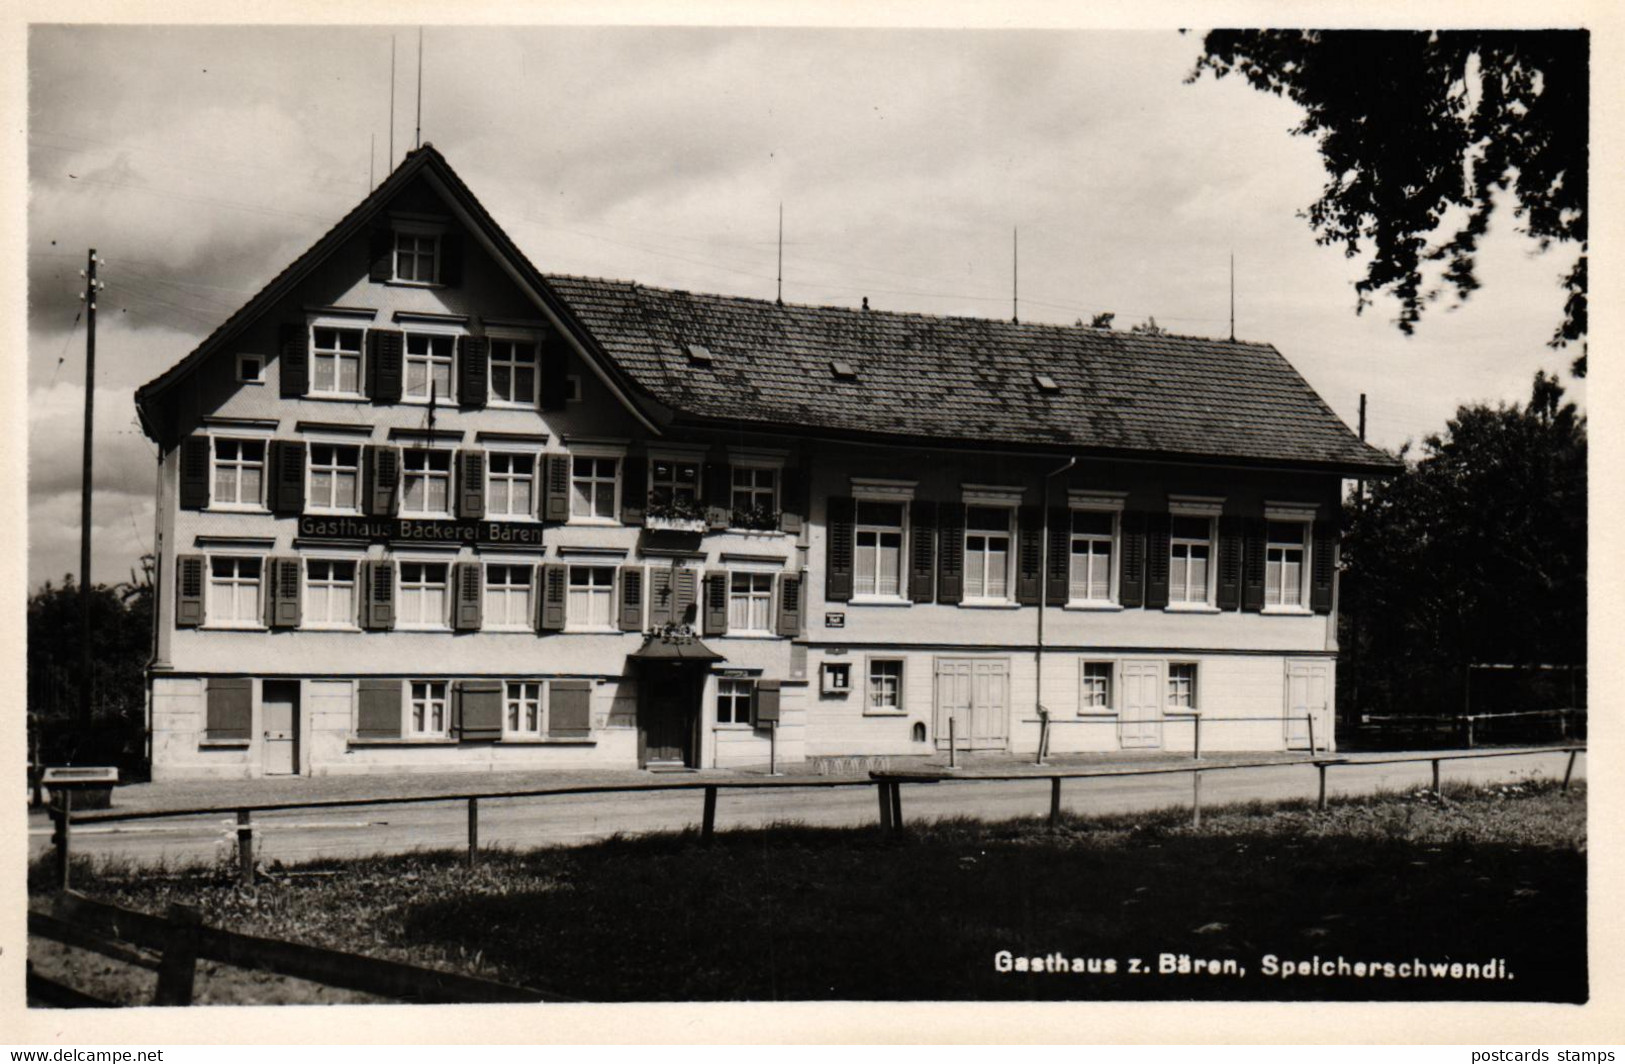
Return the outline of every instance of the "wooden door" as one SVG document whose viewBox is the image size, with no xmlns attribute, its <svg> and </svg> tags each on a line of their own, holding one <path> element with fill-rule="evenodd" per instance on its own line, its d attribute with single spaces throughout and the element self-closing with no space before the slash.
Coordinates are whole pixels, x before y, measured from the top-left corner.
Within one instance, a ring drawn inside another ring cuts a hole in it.
<svg viewBox="0 0 1625 1064">
<path fill-rule="evenodd" d="M 299 762 L 299 682 L 267 680 L 262 682 L 261 713 L 263 771 L 265 775 L 297 775 Z"/>
<path fill-rule="evenodd" d="M 936 666 L 936 710 L 935 731 L 938 749 L 948 749 L 951 735 L 958 749 L 969 749 L 972 729 L 973 693 L 973 661 L 959 659 L 939 659 Z"/>
<path fill-rule="evenodd" d="M 1119 720 L 1120 747 L 1124 749 L 1161 749 L 1163 742 L 1162 730 L 1164 691 L 1163 662 L 1126 661 L 1121 664 L 1119 672 L 1122 687 Z"/>
<path fill-rule="evenodd" d="M 950 723 L 959 749 L 1005 749 L 1008 743 L 1009 691 L 1009 664 L 1007 660 L 973 659 L 939 659 L 936 668 L 936 738 L 939 750 L 949 745 Z"/>
<path fill-rule="evenodd" d="M 1329 662 L 1316 659 L 1288 660 L 1286 665 L 1285 743 L 1288 750 L 1311 750 L 1311 717 L 1313 721 L 1313 747 L 1322 750 L 1327 749 L 1331 736 L 1331 714 L 1330 709 L 1331 671 Z"/>
<path fill-rule="evenodd" d="M 640 719 L 644 741 L 644 762 L 646 766 L 675 765 L 694 767 L 694 742 L 698 689 L 695 679 L 688 668 L 672 668 L 658 671 L 652 670 L 642 680 L 644 691 L 640 707 Z"/>
</svg>

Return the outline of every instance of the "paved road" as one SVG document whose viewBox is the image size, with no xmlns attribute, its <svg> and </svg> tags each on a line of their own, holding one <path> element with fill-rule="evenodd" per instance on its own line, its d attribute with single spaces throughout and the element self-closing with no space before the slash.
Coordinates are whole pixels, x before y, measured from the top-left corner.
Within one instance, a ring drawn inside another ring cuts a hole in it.
<svg viewBox="0 0 1625 1064">
<path fill-rule="evenodd" d="M 263 860 L 293 861 L 466 846 L 466 807 L 458 801 L 430 804 L 271 813 L 256 815 L 256 843 Z M 524 847 L 582 842 L 615 834 L 679 829 L 697 824 L 701 809 L 701 791 L 569 796 L 480 802 L 481 845 Z M 118 855 L 137 862 L 204 860 L 235 854 L 235 820 L 221 816 L 127 822 L 74 829 L 74 851 L 91 855 Z M 717 816 L 718 828 L 758 826 L 786 821 L 835 826 L 868 825 L 877 821 L 876 791 L 871 785 L 842 788 L 721 791 Z M 1048 812 L 1049 781 L 949 782 L 903 786 L 902 801 L 906 819 L 973 816 L 997 819 Z M 1187 774 L 1069 781 L 1063 786 L 1063 808 L 1084 813 L 1134 812 L 1190 803 L 1191 779 Z M 1287 765 L 1205 772 L 1202 785 L 1203 804 L 1315 797 L 1318 775 L 1311 765 Z M 1410 790 L 1430 783 L 1429 763 L 1373 765 L 1356 761 L 1329 771 L 1329 796 Z M 1444 781 L 1492 782 L 1562 774 L 1567 755 L 1542 753 L 1445 762 Z M 50 849 L 50 826 L 38 817 L 30 820 L 30 855 Z M 1584 778 L 1585 758 L 1576 763 L 1575 778 Z"/>
</svg>

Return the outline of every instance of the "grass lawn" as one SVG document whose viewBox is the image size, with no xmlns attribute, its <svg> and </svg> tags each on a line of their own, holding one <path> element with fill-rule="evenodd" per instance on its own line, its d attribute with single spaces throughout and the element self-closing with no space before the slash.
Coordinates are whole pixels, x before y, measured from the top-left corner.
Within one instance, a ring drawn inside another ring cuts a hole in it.
<svg viewBox="0 0 1625 1064">
<path fill-rule="evenodd" d="M 1186 811 L 1106 817 L 1067 817 L 1053 835 L 1041 820 L 935 822 L 889 837 L 877 830 L 787 826 L 722 832 L 707 846 L 691 832 L 616 839 L 578 847 L 490 853 L 470 872 L 455 854 L 437 853 L 303 864 L 245 891 L 224 870 L 132 868 L 106 862 L 75 869 L 76 886 L 94 897 L 158 913 L 172 900 L 197 905 L 211 925 L 470 972 L 585 1000 L 1011 999 L 1515 1000 L 1580 1002 L 1587 998 L 1585 788 L 1525 783 L 1447 790 L 1443 802 L 1421 793 L 1334 802 L 1324 813 L 1300 803 L 1205 810 L 1203 827 L 1191 829 Z M 1263 965 L 1268 954 L 1290 962 L 1471 962 L 1511 976 L 1497 979 L 1268 975 Z M 36 964 L 136 1004 L 149 993 L 101 960 L 34 945 Z M 218 980 L 205 971 L 203 1001 L 354 1000 L 337 994 L 305 994 L 241 973 Z M 1164 953 L 1235 964 L 1231 974 L 1161 973 Z M 1000 955 L 1067 958 L 1067 972 L 998 971 Z M 44 861 L 30 872 L 35 905 L 46 906 Z M 1133 957 L 1151 971 L 1130 972 Z"/>
</svg>

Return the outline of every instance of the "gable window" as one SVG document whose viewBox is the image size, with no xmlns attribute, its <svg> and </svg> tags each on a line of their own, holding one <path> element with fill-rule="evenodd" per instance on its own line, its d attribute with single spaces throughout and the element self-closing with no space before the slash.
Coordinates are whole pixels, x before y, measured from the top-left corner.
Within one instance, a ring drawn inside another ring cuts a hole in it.
<svg viewBox="0 0 1625 1064">
<path fill-rule="evenodd" d="M 242 439 L 213 437 L 212 457 L 213 465 L 213 491 L 210 505 L 218 508 L 263 509 L 266 441 L 257 439 Z"/>
<path fill-rule="evenodd" d="M 263 374 L 265 361 L 264 356 L 255 354 L 238 354 L 237 359 L 237 378 L 239 382 L 249 384 L 264 384 Z"/>
<path fill-rule="evenodd" d="M 425 284 L 438 283 L 440 239 L 436 234 L 398 230 L 395 234 L 395 262 L 394 279 L 401 282 Z"/>
<path fill-rule="evenodd" d="M 1267 538 L 1265 568 L 1265 606 L 1285 608 L 1301 607 L 1304 600 L 1303 585 L 1305 574 L 1305 556 L 1308 525 L 1304 522 L 1270 520 L 1267 525 Z"/>
<path fill-rule="evenodd" d="M 751 723 L 751 704 L 754 685 L 754 681 L 747 679 L 719 679 L 716 706 L 716 720 L 718 724 L 740 724 L 747 725 Z"/>
<path fill-rule="evenodd" d="M 538 682 L 507 682 L 505 686 L 505 717 L 504 726 L 506 734 L 533 737 L 541 736 L 543 730 L 542 684 Z"/>
<path fill-rule="evenodd" d="M 359 458 L 360 450 L 358 446 L 311 443 L 309 447 L 307 506 L 310 510 L 354 512 L 358 509 Z"/>
<path fill-rule="evenodd" d="M 210 557 L 210 573 L 207 616 L 210 627 L 263 627 L 261 592 L 262 559 L 255 557 L 217 557 Z"/>
<path fill-rule="evenodd" d="M 1170 542 L 1169 603 L 1204 604 L 1209 601 L 1213 518 L 1175 515 L 1170 519 Z"/>
<path fill-rule="evenodd" d="M 774 575 L 769 572 L 735 572 L 730 574 L 729 615 L 729 631 L 766 632 L 771 630 L 771 610 Z"/>
<path fill-rule="evenodd" d="M 361 367 L 364 329 L 314 326 L 312 332 L 311 376 L 310 394 L 356 396 L 360 394 Z"/>
<path fill-rule="evenodd" d="M 452 452 L 448 450 L 404 449 L 401 456 L 403 478 L 402 515 L 449 517 Z"/>
<path fill-rule="evenodd" d="M 1085 712 L 1110 710 L 1112 704 L 1112 685 L 1113 667 L 1111 662 L 1103 661 L 1087 661 L 1082 663 L 1082 674 L 1080 698 L 1080 711 Z"/>
<path fill-rule="evenodd" d="M 448 565 L 443 563 L 409 562 L 399 562 L 398 627 L 441 628 L 446 627 L 447 583 Z"/>
<path fill-rule="evenodd" d="M 442 737 L 447 734 L 448 704 L 447 694 L 448 686 L 447 681 L 434 681 L 412 680 L 410 684 L 409 717 L 409 735 L 421 737 Z"/>
<path fill-rule="evenodd" d="M 1106 603 L 1112 601 L 1111 581 L 1117 516 L 1114 512 L 1094 510 L 1074 510 L 1071 515 L 1069 598 L 1072 602 Z"/>
<path fill-rule="evenodd" d="M 573 518 L 591 518 L 614 521 L 618 505 L 618 479 L 619 459 L 610 457 L 577 456 L 572 458 L 572 493 L 571 514 Z"/>
<path fill-rule="evenodd" d="M 453 366 L 455 337 L 447 334 L 413 332 L 405 335 L 404 374 L 404 398 L 428 400 L 432 392 L 437 401 L 449 401 L 453 400 Z"/>
<path fill-rule="evenodd" d="M 901 712 L 904 708 L 902 696 L 904 664 L 902 659 L 870 659 L 868 669 L 868 697 L 867 706 L 869 710 L 883 712 Z"/>
<path fill-rule="evenodd" d="M 732 526 L 747 528 L 772 528 L 776 523 L 778 510 L 777 499 L 778 469 L 735 465 L 731 468 L 731 490 Z"/>
<path fill-rule="evenodd" d="M 486 516 L 490 518 L 505 517 L 528 518 L 534 516 L 535 482 L 536 459 L 534 455 L 497 452 L 487 452 Z"/>
<path fill-rule="evenodd" d="M 1198 708 L 1197 695 L 1197 665 L 1193 663 L 1170 663 L 1168 667 L 1168 680 L 1167 705 L 1169 709 L 1191 712 Z"/>
<path fill-rule="evenodd" d="M 517 340 L 492 337 L 489 342 L 489 363 L 490 397 L 492 402 L 531 406 L 537 402 L 537 352 L 535 343 Z"/>
<path fill-rule="evenodd" d="M 700 466 L 698 462 L 656 458 L 650 462 L 650 487 L 649 502 L 652 509 L 670 511 L 669 516 L 691 516 L 699 513 Z"/>
<path fill-rule="evenodd" d="M 854 534 L 855 554 L 853 591 L 857 595 L 896 597 L 901 593 L 900 577 L 903 534 L 903 507 L 901 503 L 859 499 L 856 503 Z"/>
<path fill-rule="evenodd" d="M 356 621 L 356 563 L 352 560 L 319 559 L 311 558 L 306 561 L 303 625 L 308 627 L 329 628 L 353 628 Z"/>
<path fill-rule="evenodd" d="M 611 567 L 571 565 L 569 571 L 567 610 L 567 625 L 576 628 L 609 628 L 612 624 L 612 605 L 615 569 Z"/>
<path fill-rule="evenodd" d="M 492 564 L 485 566 L 483 623 L 488 627 L 528 630 L 533 613 L 531 605 L 532 569 L 531 565 Z"/>
<path fill-rule="evenodd" d="M 1008 599 L 1011 528 L 1014 509 L 1003 507 L 971 506 L 966 509 L 964 575 L 964 593 L 967 599 L 977 599 L 1003 601 Z"/>
</svg>

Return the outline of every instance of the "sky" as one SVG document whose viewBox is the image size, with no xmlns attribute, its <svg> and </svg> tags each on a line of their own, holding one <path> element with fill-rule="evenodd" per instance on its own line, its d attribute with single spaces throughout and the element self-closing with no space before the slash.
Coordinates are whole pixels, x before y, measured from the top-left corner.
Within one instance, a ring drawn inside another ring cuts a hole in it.
<svg viewBox="0 0 1625 1064">
<path fill-rule="evenodd" d="M 1526 400 L 1535 370 L 1566 370 L 1574 353 L 1548 350 L 1572 250 L 1540 250 L 1500 211 L 1479 260 L 1480 291 L 1462 306 L 1442 299 L 1408 338 L 1392 325 L 1399 308 L 1384 297 L 1357 317 L 1353 287 L 1363 263 L 1317 245 L 1303 215 L 1326 178 L 1313 140 L 1289 135 L 1300 112 L 1233 79 L 1186 81 L 1200 50 L 1201 32 L 430 26 L 423 35 L 422 139 L 433 142 L 540 270 L 772 299 L 782 203 L 785 301 L 1000 318 L 1011 315 L 1013 231 L 1019 231 L 1020 318 L 1068 324 L 1110 310 L 1121 329 L 1152 317 L 1169 332 L 1219 337 L 1229 334 L 1230 255 L 1235 257 L 1235 335 L 1276 345 L 1351 428 L 1368 394 L 1368 439 L 1390 450 L 1440 430 L 1460 403 Z M 418 32 L 408 27 L 33 26 L 28 37 L 28 587 L 77 571 L 85 360 L 80 271 L 91 246 L 105 262 L 98 304 L 93 578 L 122 581 L 152 544 L 156 450 L 135 425 L 133 390 L 181 358 L 356 203 L 414 143 Z M 397 46 L 391 156 L 391 41 Z"/>
</svg>

